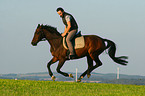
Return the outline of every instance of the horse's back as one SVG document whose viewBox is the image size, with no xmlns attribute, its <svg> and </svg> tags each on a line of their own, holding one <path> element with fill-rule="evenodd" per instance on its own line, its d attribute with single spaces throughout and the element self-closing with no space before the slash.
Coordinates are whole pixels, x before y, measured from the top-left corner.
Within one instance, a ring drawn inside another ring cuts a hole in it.
<svg viewBox="0 0 145 96">
<path fill-rule="evenodd" d="M 93 42 L 99 42 L 102 43 L 103 42 L 103 39 L 100 37 L 96 35 L 83 35 L 85 39 L 85 41 L 90 41 L 89 43 L 91 43 L 92 42 L 93 43 Z M 92 42 L 92 41 L 94 41 Z"/>
<path fill-rule="evenodd" d="M 84 37 L 91 38 L 102 39 L 102 38 L 96 35 L 83 35 Z"/>
<path fill-rule="evenodd" d="M 105 48 L 105 44 L 102 38 L 96 35 L 84 35 L 85 41 L 85 45 L 86 45 L 90 48 L 100 49 L 104 50 Z"/>
</svg>

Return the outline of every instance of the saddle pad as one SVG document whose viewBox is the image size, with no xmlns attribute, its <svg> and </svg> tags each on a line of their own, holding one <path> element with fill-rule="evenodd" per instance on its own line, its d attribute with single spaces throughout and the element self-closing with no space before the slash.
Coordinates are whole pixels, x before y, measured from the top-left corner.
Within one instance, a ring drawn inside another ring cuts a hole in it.
<svg viewBox="0 0 145 96">
<path fill-rule="evenodd" d="M 79 37 L 75 38 L 76 39 L 72 41 L 72 43 L 75 49 L 83 48 L 85 45 L 84 36 Z M 68 48 L 66 44 L 66 37 L 63 37 L 63 44 L 64 48 L 68 50 Z"/>
</svg>

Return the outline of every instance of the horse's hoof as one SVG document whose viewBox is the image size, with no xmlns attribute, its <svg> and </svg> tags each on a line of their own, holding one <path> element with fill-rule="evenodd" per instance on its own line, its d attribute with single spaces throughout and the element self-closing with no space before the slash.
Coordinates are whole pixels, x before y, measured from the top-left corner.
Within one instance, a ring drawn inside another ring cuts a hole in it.
<svg viewBox="0 0 145 96">
<path fill-rule="evenodd" d="M 81 82 L 81 79 L 83 79 L 83 76 L 82 76 L 78 78 L 77 82 Z"/>
<path fill-rule="evenodd" d="M 87 77 L 90 78 L 91 74 L 87 74 Z"/>
<path fill-rule="evenodd" d="M 81 82 L 81 78 L 80 77 L 77 81 L 77 82 Z"/>
<path fill-rule="evenodd" d="M 57 77 L 53 76 L 51 78 L 54 82 L 56 78 Z"/>
<path fill-rule="evenodd" d="M 81 79 L 78 79 L 77 82 L 81 82 Z"/>
<path fill-rule="evenodd" d="M 69 74 L 69 77 L 74 78 L 72 74 Z"/>
</svg>

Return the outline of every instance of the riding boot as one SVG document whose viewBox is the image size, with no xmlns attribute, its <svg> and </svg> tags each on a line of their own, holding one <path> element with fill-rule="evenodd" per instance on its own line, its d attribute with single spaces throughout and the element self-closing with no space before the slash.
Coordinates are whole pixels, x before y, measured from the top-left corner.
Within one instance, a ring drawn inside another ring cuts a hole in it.
<svg viewBox="0 0 145 96">
<path fill-rule="evenodd" d="M 77 55 L 69 55 L 70 59 L 77 59 Z"/>
</svg>

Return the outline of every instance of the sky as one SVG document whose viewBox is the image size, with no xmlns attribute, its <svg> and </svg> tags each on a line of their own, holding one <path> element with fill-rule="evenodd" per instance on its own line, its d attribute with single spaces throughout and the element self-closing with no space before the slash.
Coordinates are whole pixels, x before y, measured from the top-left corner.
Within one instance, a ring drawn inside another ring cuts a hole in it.
<svg viewBox="0 0 145 96">
<path fill-rule="evenodd" d="M 120 69 L 120 74 L 134 75 L 138 75 L 145 76 L 145 45 L 144 40 L 145 42 L 145 0 L 70 0 L 11 0 L 0 0 L 0 74 L 4 74 L 15 73 L 17 74 L 22 73 L 47 72 L 47 64 L 52 57 L 50 50 L 50 46 L 48 42 L 41 42 L 35 47 L 31 45 L 31 43 L 33 36 L 38 24 L 45 24 L 57 27 L 57 30 L 62 33 L 64 30 L 64 26 L 59 16 L 56 12 L 57 7 L 63 7 L 65 11 L 71 13 L 75 18 L 79 26 L 79 30 L 81 30 L 83 35 L 97 35 L 103 38 L 108 39 L 113 41 L 117 46 L 116 56 L 128 56 L 129 58 L 128 60 L 129 62 L 127 66 L 124 66 L 117 64 L 104 52 L 100 55 L 100 59 L 104 65 L 92 71 L 98 73 L 117 73 L 117 67 L 121 68 Z M 87 62 L 85 57 L 81 59 L 71 61 L 67 61 L 64 65 L 61 70 L 70 73 L 75 72 L 76 68 L 78 69 L 78 72 L 83 73 L 87 68 Z M 56 72 L 58 62 L 51 66 L 52 71 Z"/>
</svg>

